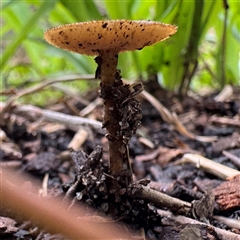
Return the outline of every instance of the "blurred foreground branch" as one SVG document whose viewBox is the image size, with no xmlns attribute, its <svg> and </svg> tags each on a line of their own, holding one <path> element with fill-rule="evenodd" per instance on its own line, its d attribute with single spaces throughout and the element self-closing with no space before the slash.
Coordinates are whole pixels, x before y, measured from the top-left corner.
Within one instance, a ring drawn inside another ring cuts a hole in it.
<svg viewBox="0 0 240 240">
<path fill-rule="evenodd" d="M 5 207 L 6 208 L 10 209 L 12 213 L 19 213 L 13 217 L 21 216 L 27 219 L 33 219 L 37 221 L 39 226 L 52 233 L 60 233 L 71 239 L 82 239 L 86 240 L 101 239 L 133 239 L 129 230 L 127 230 L 125 226 L 114 224 L 110 222 L 111 220 L 101 216 L 102 221 L 93 221 L 92 218 L 81 218 L 87 216 L 94 215 L 94 214 L 80 206 L 72 208 L 68 211 L 68 205 L 64 204 L 57 199 L 45 199 L 39 197 L 22 187 L 22 183 L 31 181 L 33 189 L 38 189 L 37 185 L 33 184 L 33 179 L 25 178 L 21 176 L 17 176 L 12 172 L 4 170 L 0 170 L 0 189 L 1 195 L 0 199 L 1 213 Z M 76 220 L 80 217 L 80 221 Z"/>
</svg>

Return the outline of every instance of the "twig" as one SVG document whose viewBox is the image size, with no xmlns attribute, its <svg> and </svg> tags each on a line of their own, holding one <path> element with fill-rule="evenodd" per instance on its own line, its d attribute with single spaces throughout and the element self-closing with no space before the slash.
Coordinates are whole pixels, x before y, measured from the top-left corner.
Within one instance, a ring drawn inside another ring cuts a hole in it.
<svg viewBox="0 0 240 240">
<path fill-rule="evenodd" d="M 166 225 L 173 222 L 183 225 L 181 224 L 194 224 L 208 226 L 212 227 L 217 234 L 219 235 L 219 239 L 224 240 L 240 240 L 240 236 L 231 232 L 221 229 L 217 227 L 211 226 L 213 225 L 208 225 L 202 222 L 200 222 L 191 218 L 190 218 L 183 216 L 177 216 L 173 214 L 170 212 L 158 209 L 157 211 L 159 215 L 166 218 Z M 164 225 L 164 221 L 163 219 L 163 223 Z"/>
<path fill-rule="evenodd" d="M 217 102 L 225 102 L 229 100 L 233 95 L 233 87 L 229 85 L 225 85 L 224 87 L 218 95 L 214 97 L 214 100 Z"/>
<path fill-rule="evenodd" d="M 83 76 L 77 75 L 73 75 L 71 76 L 64 77 L 60 78 L 57 78 L 52 80 L 46 81 L 40 84 L 36 85 L 32 87 L 29 87 L 20 91 L 15 95 L 9 98 L 6 102 L 5 106 L 0 114 L 0 122 L 3 122 L 4 118 L 4 114 L 8 112 L 12 106 L 15 101 L 19 98 L 26 95 L 34 93 L 44 88 L 49 85 L 59 82 L 74 81 L 74 80 L 85 79 L 91 80 L 93 79 L 95 80 L 92 75 L 81 75 Z"/>
<path fill-rule="evenodd" d="M 163 120 L 172 125 L 175 129 L 177 131 L 181 134 L 191 139 L 194 139 L 203 142 L 212 142 L 216 140 L 216 137 L 214 136 L 197 136 L 189 132 L 183 125 L 179 120 L 177 115 L 176 113 L 172 113 L 166 108 L 154 97 L 146 91 L 145 90 L 139 95 L 142 96 L 154 106 L 159 113 L 163 119 Z"/>
<path fill-rule="evenodd" d="M 43 179 L 42 184 L 42 188 L 40 190 L 41 195 L 44 197 L 46 197 L 48 194 L 48 187 L 49 173 L 46 173 Z"/>
<path fill-rule="evenodd" d="M 44 120 L 49 122 L 53 122 L 55 123 L 57 122 L 63 124 L 69 128 L 69 129 L 73 129 L 74 131 L 79 129 L 79 127 L 86 126 L 90 126 L 96 129 L 101 129 L 102 124 L 98 121 L 80 117 L 76 116 L 72 116 L 65 114 L 49 110 L 45 110 L 29 105 L 24 105 L 20 106 L 20 105 L 15 107 L 12 111 L 16 114 L 27 116 L 28 118 L 36 120 L 42 118 L 42 122 Z"/>
<path fill-rule="evenodd" d="M 73 149 L 75 151 L 79 150 L 82 145 L 86 140 L 89 134 L 88 135 L 88 131 L 82 128 L 80 128 L 74 136 L 70 143 L 68 144 L 68 148 Z"/>
<path fill-rule="evenodd" d="M 198 66 L 198 61 L 197 57 L 199 56 L 196 56 L 196 60 L 195 58 L 192 62 L 193 67 L 192 65 L 191 69 L 188 69 L 188 73 L 186 81 L 186 86 L 184 90 L 184 93 L 181 94 L 184 96 L 186 96 L 189 90 L 191 81 L 194 76 L 195 72 L 196 73 Z"/>
<path fill-rule="evenodd" d="M 223 152 L 223 156 L 224 155 L 230 159 L 234 164 L 234 165 L 240 169 L 240 158 L 233 154 L 225 150 L 223 150 L 222 154 Z"/>
<path fill-rule="evenodd" d="M 155 148 L 154 147 L 154 143 L 148 139 L 143 137 L 139 137 L 138 140 L 139 142 L 151 149 Z"/>
<path fill-rule="evenodd" d="M 218 163 L 211 160 L 203 157 L 197 154 L 184 154 L 184 155 L 180 161 L 176 161 L 175 164 L 187 163 L 191 163 L 196 165 L 196 167 L 202 169 L 207 172 L 212 174 L 220 178 L 225 180 L 228 178 L 230 178 L 240 174 L 240 171 L 233 169 Z"/>
<path fill-rule="evenodd" d="M 157 207 L 166 207 L 171 211 L 177 214 L 182 214 L 186 215 L 189 213 L 191 208 L 191 204 L 173 197 L 169 196 L 168 195 L 152 189 L 148 187 L 141 185 L 138 183 L 134 184 L 132 184 L 129 189 L 129 194 L 130 196 L 138 198 L 143 199 L 153 204 Z"/>
<path fill-rule="evenodd" d="M 145 90 L 140 94 L 153 105 L 160 114 L 164 121 L 165 121 L 170 124 L 179 132 L 185 136 L 191 139 L 194 139 L 194 135 L 187 130 L 181 123 L 178 119 L 176 115 L 171 114 L 169 110 L 162 105 L 158 100 L 146 91 Z"/>
<path fill-rule="evenodd" d="M 220 117 L 212 116 L 211 118 L 210 116 L 209 122 L 216 123 L 220 124 L 233 126 L 240 127 L 240 120 L 231 119 L 226 117 Z"/>
<path fill-rule="evenodd" d="M 213 216 L 213 218 L 223 223 L 229 227 L 232 228 L 240 229 L 240 220 L 228 218 L 220 216 Z"/>
<path fill-rule="evenodd" d="M 97 106 L 101 104 L 102 104 L 102 100 L 98 97 L 96 99 L 89 104 L 87 104 L 89 105 L 80 111 L 80 116 L 84 117 L 85 116 L 91 113 L 96 107 Z"/>
<path fill-rule="evenodd" d="M 6 161 L 1 161 L 0 164 L 0 168 L 6 168 L 10 169 L 19 168 L 22 166 L 22 162 L 20 161 L 14 160 L 10 160 L 12 161 L 8 161 L 4 162 Z"/>
</svg>

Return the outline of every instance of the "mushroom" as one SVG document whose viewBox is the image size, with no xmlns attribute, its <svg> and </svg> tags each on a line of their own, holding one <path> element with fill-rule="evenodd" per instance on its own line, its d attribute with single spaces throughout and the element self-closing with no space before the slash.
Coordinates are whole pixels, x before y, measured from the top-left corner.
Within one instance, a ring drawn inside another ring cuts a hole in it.
<svg viewBox="0 0 240 240">
<path fill-rule="evenodd" d="M 131 85 L 123 83 L 119 70 L 117 70 L 118 56 L 119 52 L 138 50 L 164 40 L 168 38 L 177 31 L 177 26 L 151 21 L 110 20 L 104 20 L 102 21 L 94 21 L 69 24 L 51 29 L 45 32 L 44 37 L 47 42 L 57 47 L 81 54 L 97 56 L 95 60 L 98 65 L 95 76 L 101 80 L 100 87 L 100 95 L 104 101 L 104 116 L 103 125 L 107 130 L 106 136 L 109 142 L 110 175 L 126 186 L 132 182 L 132 171 L 129 163 L 128 144 L 131 137 L 135 132 L 140 123 L 141 117 L 141 111 L 139 102 L 134 98 L 143 88 L 141 84 L 135 84 Z"/>
</svg>

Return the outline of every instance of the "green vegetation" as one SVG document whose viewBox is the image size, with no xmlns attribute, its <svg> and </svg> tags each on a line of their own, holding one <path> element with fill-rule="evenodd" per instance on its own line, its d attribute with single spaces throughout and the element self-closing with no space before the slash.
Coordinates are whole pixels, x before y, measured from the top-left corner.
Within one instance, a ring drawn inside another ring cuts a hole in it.
<svg viewBox="0 0 240 240">
<path fill-rule="evenodd" d="M 45 79 L 73 74 L 94 74 L 96 65 L 92 57 L 83 56 L 58 49 L 50 45 L 43 40 L 44 31 L 55 26 L 74 22 L 104 19 L 116 19 L 151 20 L 178 25 L 178 32 L 167 41 L 145 49 L 131 53 L 120 54 L 119 65 L 124 78 L 136 80 L 140 79 L 147 80 L 150 74 L 157 74 L 161 86 L 184 94 L 189 87 L 198 90 L 205 86 L 221 89 L 226 84 L 240 85 L 239 59 L 240 41 L 240 22 L 239 1 L 206 1 L 202 0 L 195 1 L 173 0 L 160 1 L 156 0 L 146 1 L 132 0 L 96 1 L 92 0 L 82 1 L 53 0 L 49 1 L 16 1 L 12 0 L 2 2 L 2 26 L 1 37 L 2 41 L 1 84 L 2 89 L 8 89 L 12 87 L 25 87 Z M 73 83 L 78 85 L 79 89 L 86 89 L 87 82 Z M 227 2 L 229 8 L 223 6 Z"/>
</svg>

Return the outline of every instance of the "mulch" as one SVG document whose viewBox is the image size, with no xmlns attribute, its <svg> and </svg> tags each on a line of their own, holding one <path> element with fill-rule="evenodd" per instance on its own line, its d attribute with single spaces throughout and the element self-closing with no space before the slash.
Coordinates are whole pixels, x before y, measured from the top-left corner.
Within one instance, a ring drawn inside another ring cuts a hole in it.
<svg viewBox="0 0 240 240">
<path fill-rule="evenodd" d="M 129 152 L 133 173 L 134 182 L 139 183 L 143 188 L 148 187 L 191 205 L 191 210 L 187 213 L 180 214 L 170 206 L 160 205 L 150 198 L 134 197 L 126 197 L 127 188 L 113 198 L 108 197 L 105 181 L 112 176 L 107 176 L 108 162 L 108 144 L 103 128 L 90 125 L 76 125 L 66 124 L 61 121 L 52 121 L 39 117 L 38 113 L 34 110 L 27 113 L 19 110 L 22 105 L 17 105 L 4 114 L 4 120 L 1 124 L 1 147 L 0 151 L 2 171 L 9 169 L 16 175 L 29 175 L 39 183 L 38 188 L 34 190 L 36 195 L 46 199 L 56 198 L 69 201 L 69 207 L 78 205 L 82 203 L 86 208 L 91 207 L 107 215 L 110 209 L 116 208 L 116 211 L 111 211 L 112 222 L 123 222 L 128 227 L 135 230 L 135 239 L 240 239 L 240 175 L 231 176 L 226 175 L 222 176 L 192 163 L 181 161 L 186 154 L 195 154 L 240 172 L 240 91 L 239 87 L 232 88 L 231 95 L 217 92 L 212 92 L 203 96 L 191 93 L 184 97 L 180 97 L 173 93 L 156 86 L 156 82 L 145 83 L 145 89 L 159 101 L 172 113 L 176 113 L 180 121 L 193 136 L 205 136 L 204 140 L 184 136 L 172 125 L 164 120 L 156 109 L 145 99 L 138 97 L 142 106 L 142 122 L 137 132 L 129 142 Z M 0 226 L 0 233 L 1 239 L 68 239 L 59 234 L 50 233 L 42 228 L 38 228 L 37 223 L 24 217 L 8 208 L 1 207 Z M 66 97 L 46 107 L 49 110 L 73 116 L 85 109 L 85 105 L 70 97 Z M 85 118 L 91 120 L 102 121 L 102 104 L 97 104 Z M 97 98 L 98 93 L 96 89 L 83 97 L 91 103 Z M 220 234 L 216 229 L 223 230 Z M 235 220 L 231 226 L 230 220 Z"/>
</svg>

